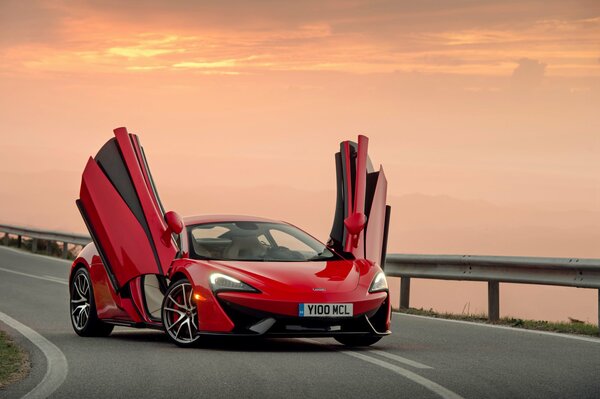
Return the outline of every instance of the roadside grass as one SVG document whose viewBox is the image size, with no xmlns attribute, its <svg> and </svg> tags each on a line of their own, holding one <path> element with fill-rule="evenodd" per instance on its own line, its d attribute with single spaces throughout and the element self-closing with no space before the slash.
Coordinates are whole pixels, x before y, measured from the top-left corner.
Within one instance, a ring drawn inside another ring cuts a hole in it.
<svg viewBox="0 0 600 399">
<path fill-rule="evenodd" d="M 0 331 L 0 389 L 23 378 L 28 374 L 30 366 L 27 353 L 18 347 L 5 332 Z"/>
<path fill-rule="evenodd" d="M 595 325 L 576 320 L 568 322 L 555 322 L 531 320 L 509 317 L 505 317 L 496 322 L 490 322 L 485 314 L 462 314 L 444 313 L 436 312 L 431 309 L 427 310 L 422 308 L 419 309 L 413 308 L 407 309 L 395 309 L 397 312 L 409 314 L 426 316 L 438 318 L 476 322 L 514 327 L 527 329 L 553 332 L 586 335 L 599 337 L 600 333 L 599 328 Z"/>
</svg>

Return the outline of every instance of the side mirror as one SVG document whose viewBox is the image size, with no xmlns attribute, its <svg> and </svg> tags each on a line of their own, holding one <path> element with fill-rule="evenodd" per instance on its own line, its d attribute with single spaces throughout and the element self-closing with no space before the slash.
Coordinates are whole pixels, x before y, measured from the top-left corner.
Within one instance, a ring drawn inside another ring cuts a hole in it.
<svg viewBox="0 0 600 399">
<path fill-rule="evenodd" d="M 164 232 L 161 239 L 166 246 L 171 246 L 172 240 L 172 234 L 180 234 L 183 230 L 184 225 L 182 219 L 179 214 L 173 211 L 170 211 L 165 213 L 164 217 L 167 225 L 167 229 Z"/>
<path fill-rule="evenodd" d="M 183 230 L 184 225 L 181 216 L 177 213 L 173 211 L 165 212 L 165 220 L 168 227 L 167 231 L 168 235 L 172 234 L 172 233 L 176 234 L 180 234 Z"/>
<path fill-rule="evenodd" d="M 350 252 L 351 248 L 356 248 L 358 245 L 358 239 L 361 232 L 364 228 L 367 222 L 367 218 L 365 214 L 361 213 L 354 213 L 348 217 L 344 220 L 344 224 L 348 232 L 351 237 L 351 243 L 347 242 L 345 250 L 346 252 Z M 351 244 L 351 247 L 348 245 Z"/>
</svg>

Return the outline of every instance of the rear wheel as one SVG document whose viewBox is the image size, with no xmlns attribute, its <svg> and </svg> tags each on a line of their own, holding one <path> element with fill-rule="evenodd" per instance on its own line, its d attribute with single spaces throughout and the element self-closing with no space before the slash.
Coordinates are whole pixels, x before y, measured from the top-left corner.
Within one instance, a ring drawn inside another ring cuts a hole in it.
<svg viewBox="0 0 600 399">
<path fill-rule="evenodd" d="M 379 341 L 381 338 L 380 336 L 368 335 L 342 335 L 334 337 L 338 342 L 346 346 L 350 346 L 354 347 L 359 346 L 369 346 Z"/>
<path fill-rule="evenodd" d="M 177 345 L 183 347 L 195 346 L 199 338 L 197 334 L 198 330 L 198 313 L 196 304 L 193 298 L 193 290 L 190 282 L 185 278 L 175 282 L 170 286 L 165 295 L 162 306 L 162 320 L 165 332 L 171 341 Z"/>
<path fill-rule="evenodd" d="M 114 326 L 102 322 L 97 316 L 93 292 L 93 288 L 89 274 L 86 268 L 83 267 L 78 269 L 72 279 L 70 286 L 70 306 L 71 320 L 74 331 L 81 336 L 108 336 L 112 331 Z"/>
</svg>

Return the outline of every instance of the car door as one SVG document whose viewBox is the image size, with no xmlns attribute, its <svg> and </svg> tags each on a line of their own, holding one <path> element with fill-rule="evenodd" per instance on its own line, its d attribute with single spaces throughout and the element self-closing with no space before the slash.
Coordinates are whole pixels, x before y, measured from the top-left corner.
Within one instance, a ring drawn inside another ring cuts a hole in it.
<svg viewBox="0 0 600 399">
<path fill-rule="evenodd" d="M 95 157 L 90 157 L 83 172 L 80 191 L 80 197 L 76 202 L 114 287 L 118 291 L 127 285 L 129 281 L 136 277 L 147 274 L 165 275 L 178 251 L 177 245 L 168 231 L 164 216 L 164 210 L 157 194 L 143 150 L 136 135 L 128 133 L 125 127 L 114 130 L 115 137 L 109 140 L 100 150 Z"/>
<path fill-rule="evenodd" d="M 374 170 L 368 154 L 368 140 L 367 136 L 359 135 L 357 143 L 349 141 L 343 141 L 340 145 L 340 151 L 335 154 L 337 192 L 336 205 L 333 224 L 328 244 L 336 251 L 350 253 L 357 259 L 367 259 L 384 266 L 391 208 L 387 204 L 387 182 L 382 166 L 378 172 Z M 354 234 L 349 229 L 350 224 L 363 220 L 364 226 L 358 234 Z"/>
</svg>

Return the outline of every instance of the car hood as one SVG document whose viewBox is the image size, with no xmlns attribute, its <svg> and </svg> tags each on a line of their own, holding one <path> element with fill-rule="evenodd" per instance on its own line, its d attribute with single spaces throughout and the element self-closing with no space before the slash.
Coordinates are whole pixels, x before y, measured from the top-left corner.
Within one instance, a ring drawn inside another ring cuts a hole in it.
<svg viewBox="0 0 600 399">
<path fill-rule="evenodd" d="M 289 293 L 301 293 L 316 292 L 339 293 L 353 291 L 359 284 L 361 275 L 366 274 L 366 269 L 362 263 L 348 260 L 330 261 L 292 262 L 258 262 L 236 261 L 208 261 L 213 265 L 225 271 L 229 269 L 252 278 L 246 282 L 261 290 L 262 284 L 272 290 L 282 290 Z"/>
</svg>

